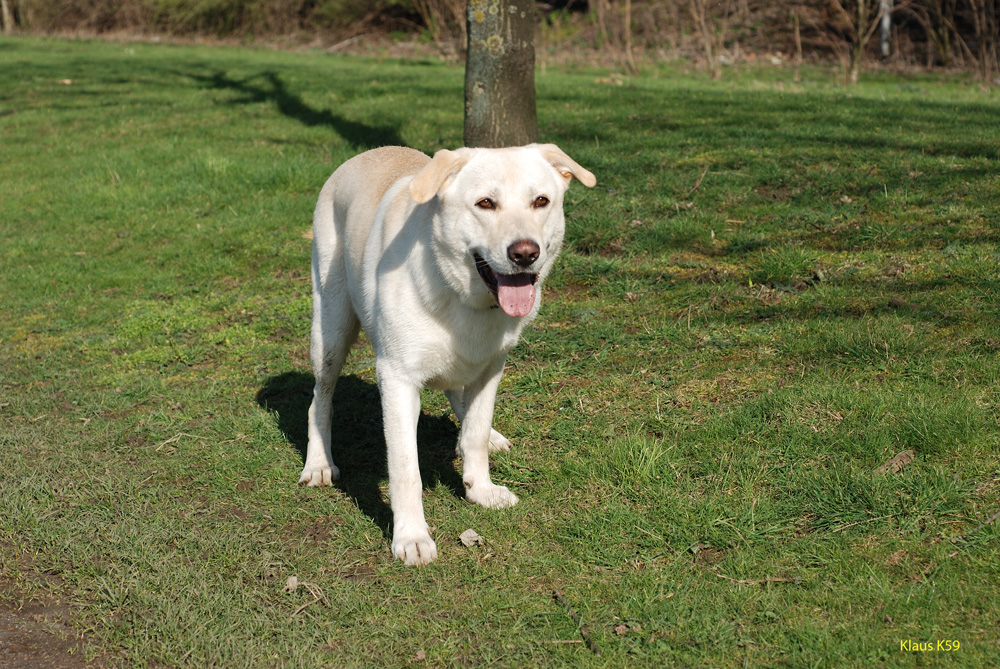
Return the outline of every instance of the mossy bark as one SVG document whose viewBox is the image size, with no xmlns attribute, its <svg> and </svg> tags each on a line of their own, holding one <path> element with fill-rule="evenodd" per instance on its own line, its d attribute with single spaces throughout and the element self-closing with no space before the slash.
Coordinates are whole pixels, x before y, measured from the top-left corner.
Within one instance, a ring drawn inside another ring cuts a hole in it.
<svg viewBox="0 0 1000 669">
<path fill-rule="evenodd" d="M 465 145 L 472 147 L 494 147 L 517 146 L 535 142 L 538 137 L 534 76 L 534 56 L 535 4 L 533 0 L 469 0 L 467 4 L 468 41 L 465 84 Z"/>
</svg>

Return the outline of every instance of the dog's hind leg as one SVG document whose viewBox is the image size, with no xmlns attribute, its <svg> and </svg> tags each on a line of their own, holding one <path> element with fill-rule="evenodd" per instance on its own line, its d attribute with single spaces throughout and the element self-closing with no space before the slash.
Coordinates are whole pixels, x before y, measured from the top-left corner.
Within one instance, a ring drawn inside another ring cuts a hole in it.
<svg viewBox="0 0 1000 669">
<path fill-rule="evenodd" d="M 313 316 L 311 336 L 311 356 L 315 380 L 313 399 L 308 414 L 308 445 L 305 463 L 298 483 L 310 486 L 327 486 L 339 478 L 340 473 L 332 458 L 331 444 L 332 436 L 331 432 L 332 396 L 348 352 L 357 337 L 360 328 L 359 321 L 353 310 L 347 288 L 343 256 L 337 252 L 332 255 L 317 252 L 316 244 L 313 253 Z M 325 267 L 321 267 L 321 258 L 326 258 Z"/>
<path fill-rule="evenodd" d="M 454 412 L 460 423 L 464 423 L 465 417 L 464 394 L 464 389 L 446 390 L 445 394 L 449 401 Z M 491 427 L 488 449 L 490 453 L 503 452 L 509 452 L 513 444 L 506 437 Z M 456 446 L 456 452 L 461 455 L 460 448 L 458 444 Z"/>
</svg>

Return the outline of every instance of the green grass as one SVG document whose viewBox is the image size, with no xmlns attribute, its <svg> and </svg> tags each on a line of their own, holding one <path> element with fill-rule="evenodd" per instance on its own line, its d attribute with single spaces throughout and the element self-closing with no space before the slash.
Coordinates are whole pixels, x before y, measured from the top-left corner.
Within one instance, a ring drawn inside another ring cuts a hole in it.
<svg viewBox="0 0 1000 669">
<path fill-rule="evenodd" d="M 403 666 L 420 659 L 443 666 L 987 666 L 1000 664 L 1000 521 L 976 528 L 1000 508 L 1000 325 L 999 102 L 964 79 L 876 76 L 848 91 L 818 68 L 796 86 L 782 69 L 739 70 L 717 83 L 666 68 L 612 87 L 582 68 L 538 76 L 541 133 L 598 175 L 596 189 L 572 188 L 568 198 L 568 249 L 549 283 L 541 316 L 511 357 L 494 420 L 516 448 L 494 459 L 494 476 L 522 496 L 518 507 L 495 513 L 464 502 L 454 457 L 457 429 L 440 394 L 426 392 L 420 435 L 426 511 L 441 553 L 437 563 L 415 570 L 390 559 L 385 463 L 371 349 L 359 343 L 338 386 L 335 453 L 344 481 L 328 491 L 298 488 L 310 391 L 308 229 L 317 191 L 338 163 L 369 147 L 397 142 L 428 152 L 461 144 L 462 70 L 446 65 L 253 50 L 17 38 L 0 40 L 0 580 L 13 600 L 56 589 L 77 604 L 91 654 L 125 666 Z M 902 641 L 959 640 L 957 652 L 901 652 Z M 877 466 L 907 448 L 917 456 L 899 475 L 875 476 Z M 600 656 L 581 643 L 583 635 L 555 592 L 574 608 Z M 305 588 L 282 591 L 292 574 L 323 592 L 317 603 Z M 464 549 L 457 536 L 471 526 L 487 545 Z"/>
</svg>

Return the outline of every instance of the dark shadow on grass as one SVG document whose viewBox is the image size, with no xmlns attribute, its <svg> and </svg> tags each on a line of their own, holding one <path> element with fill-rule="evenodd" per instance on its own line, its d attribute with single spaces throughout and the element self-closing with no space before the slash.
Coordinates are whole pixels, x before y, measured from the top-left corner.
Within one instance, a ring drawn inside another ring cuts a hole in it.
<svg viewBox="0 0 1000 669">
<path fill-rule="evenodd" d="M 334 485 L 353 500 L 360 510 L 372 519 L 389 538 L 391 531 L 392 512 L 382 495 L 380 486 L 388 477 L 379 391 L 376 385 L 352 375 L 340 377 L 335 393 L 332 423 L 333 440 L 332 445 L 333 459 L 341 471 L 341 479 Z M 308 445 L 307 420 L 314 382 L 314 375 L 300 372 L 287 372 L 270 378 L 257 395 L 258 405 L 275 415 L 279 428 L 288 440 L 299 452 L 304 463 Z M 447 486 L 457 496 L 464 497 L 464 487 L 455 467 L 458 428 L 447 415 L 433 416 L 422 413 L 418 425 L 418 443 L 420 451 L 421 476 L 425 490 L 439 484 Z M 298 472 L 287 484 L 296 485 Z"/>
<path fill-rule="evenodd" d="M 311 107 L 298 95 L 291 91 L 276 72 L 265 71 L 258 75 L 237 80 L 222 72 L 217 72 L 211 75 L 188 75 L 197 81 L 211 88 L 232 90 L 242 93 L 244 97 L 233 100 L 229 104 L 243 104 L 273 102 L 281 114 L 298 121 L 307 126 L 325 126 L 331 128 L 356 149 L 365 150 L 390 145 L 405 146 L 397 126 L 375 126 L 349 120 L 329 110 L 322 110 Z"/>
</svg>

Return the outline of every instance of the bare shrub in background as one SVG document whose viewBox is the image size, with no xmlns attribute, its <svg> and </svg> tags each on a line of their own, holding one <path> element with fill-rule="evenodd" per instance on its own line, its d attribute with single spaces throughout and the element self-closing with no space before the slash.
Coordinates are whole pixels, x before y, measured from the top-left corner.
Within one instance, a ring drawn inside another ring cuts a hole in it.
<svg viewBox="0 0 1000 669">
<path fill-rule="evenodd" d="M 929 68 L 936 62 L 949 67 L 954 60 L 952 37 L 955 31 L 955 10 L 956 0 L 924 0 L 912 3 L 902 11 L 913 18 L 924 32 L 926 39 L 926 64 Z"/>
<path fill-rule="evenodd" d="M 463 51 L 465 47 L 467 30 L 466 21 L 466 0 L 414 0 L 413 4 L 423 23 L 429 31 L 434 42 L 455 51 Z"/>
<path fill-rule="evenodd" d="M 831 4 L 835 11 L 835 26 L 842 40 L 838 47 L 842 61 L 845 65 L 847 82 L 851 84 L 858 83 L 863 62 L 869 43 L 879 26 L 884 15 L 892 15 L 892 2 L 880 2 L 876 0 L 831 0 Z"/>
<path fill-rule="evenodd" d="M 547 58 L 596 60 L 634 74 L 644 62 L 686 58 L 704 67 L 715 78 L 727 63 L 767 58 L 783 60 L 801 52 L 809 60 L 831 59 L 843 63 L 849 81 L 859 76 L 863 63 L 881 60 L 898 66 L 959 67 L 975 71 L 985 85 L 1000 76 L 998 61 L 1000 25 L 996 0 L 706 0 L 555 0 L 538 4 L 538 44 L 543 67 Z M 33 32 L 95 34 L 121 32 L 143 35 L 196 36 L 250 40 L 285 40 L 293 37 L 332 44 L 350 38 L 359 43 L 400 33 L 437 43 L 448 56 L 464 53 L 466 0 L 177 0 L 0 0 L 7 11 L 0 14 L 5 31 L 19 25 Z M 877 18 L 891 11 L 882 40 L 871 40 L 880 24 Z"/>
<path fill-rule="evenodd" d="M 722 65 L 728 57 L 723 53 L 727 42 L 727 33 L 730 16 L 733 12 L 733 1 L 727 0 L 724 4 L 724 8 L 720 11 L 713 11 L 713 6 L 722 3 L 713 3 L 708 0 L 688 0 L 688 8 L 705 53 L 707 67 L 713 79 L 720 79 L 722 72 Z"/>
<path fill-rule="evenodd" d="M 995 0 L 913 0 L 903 6 L 901 12 L 908 24 L 917 28 L 918 37 L 915 41 L 924 45 L 924 65 L 928 67 L 936 65 L 947 67 L 955 65 L 975 69 L 980 82 L 985 86 L 998 83 L 997 79 L 1000 74 L 1000 62 L 998 53 L 1000 38 L 1000 11 Z"/>
<path fill-rule="evenodd" d="M 596 22 L 598 37 L 597 46 L 607 52 L 614 60 L 619 68 L 633 74 L 638 71 L 634 54 L 634 37 L 633 4 L 631 0 L 625 0 L 621 2 L 613 2 L 609 0 L 593 0 L 592 6 L 593 18 Z"/>
<path fill-rule="evenodd" d="M 93 33 L 128 32 L 147 35 L 226 37 L 266 39 L 303 33 L 335 39 L 369 30 L 383 32 L 398 30 L 417 32 L 420 28 L 420 16 L 414 3 L 397 0 L 300 0 L 294 3 L 283 0 L 29 0 L 20 0 L 28 9 L 28 27 L 35 32 L 60 33 Z"/>
<path fill-rule="evenodd" d="M 974 28 L 973 34 L 976 40 L 977 48 L 975 53 L 979 77 L 984 86 L 994 83 L 1000 84 L 997 77 L 1000 72 L 1000 61 L 998 61 L 998 42 L 1000 38 L 1000 11 L 997 6 L 997 0 L 970 0 L 969 4 Z"/>
</svg>

